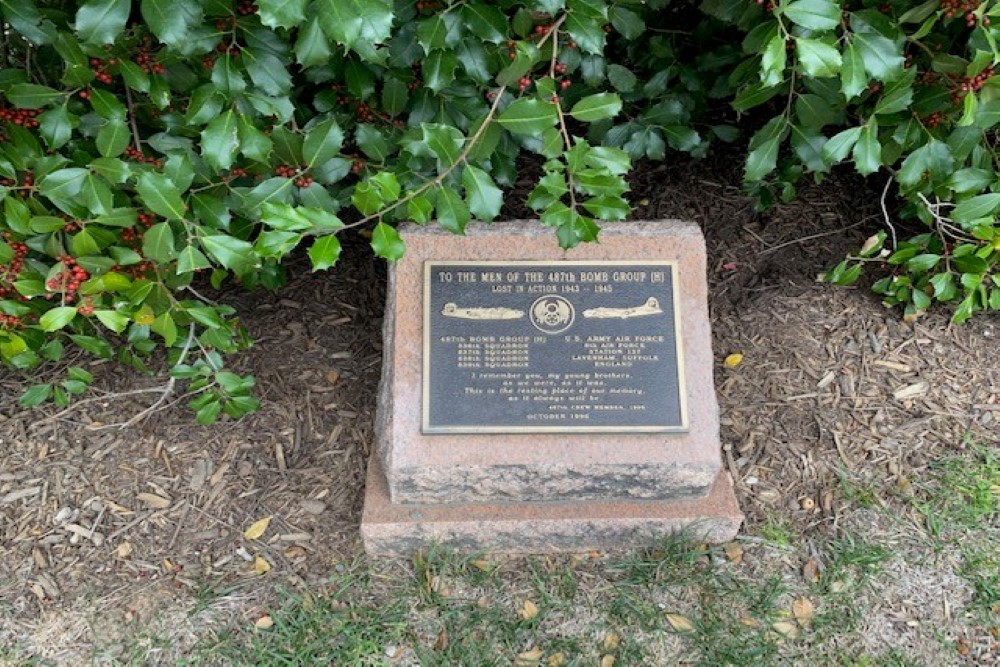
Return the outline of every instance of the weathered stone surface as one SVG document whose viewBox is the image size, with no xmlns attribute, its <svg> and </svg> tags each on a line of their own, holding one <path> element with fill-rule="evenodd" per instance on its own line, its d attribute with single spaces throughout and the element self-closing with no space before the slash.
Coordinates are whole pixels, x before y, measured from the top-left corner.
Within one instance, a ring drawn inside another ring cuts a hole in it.
<svg viewBox="0 0 1000 667">
<path fill-rule="evenodd" d="M 730 541 L 735 537 L 742 521 L 728 474 L 720 472 L 706 497 L 680 501 L 647 500 L 437 505 L 402 505 L 391 502 L 378 459 L 373 457 L 370 462 L 361 532 L 366 551 L 371 555 L 408 555 L 435 545 L 444 545 L 466 552 L 483 551 L 514 553 L 578 552 L 590 550 L 617 550 L 650 546 L 672 532 L 684 530 L 696 538 L 715 543 Z"/>
<path fill-rule="evenodd" d="M 376 449 L 393 503 L 469 503 L 489 501 L 551 501 L 606 498 L 664 499 L 689 498 L 705 494 L 721 470 L 717 408 L 712 375 L 713 362 L 707 305 L 705 252 L 702 234 L 696 224 L 679 221 L 615 223 L 601 231 L 601 242 L 563 251 L 550 230 L 532 221 L 470 225 L 467 236 L 458 237 L 433 227 L 405 226 L 400 230 L 407 245 L 407 255 L 391 269 L 384 332 L 385 352 L 376 423 Z M 686 378 L 689 429 L 688 433 L 486 434 L 421 434 L 423 287 L 423 263 L 427 260 L 499 260 L 677 260 L 678 266 L 682 349 Z"/>
</svg>

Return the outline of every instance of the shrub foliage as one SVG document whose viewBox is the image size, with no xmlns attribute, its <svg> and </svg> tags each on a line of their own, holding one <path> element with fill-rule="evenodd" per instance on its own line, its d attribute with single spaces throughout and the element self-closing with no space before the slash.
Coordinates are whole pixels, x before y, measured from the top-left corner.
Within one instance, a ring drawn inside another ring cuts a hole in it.
<svg viewBox="0 0 1000 667">
<path fill-rule="evenodd" d="M 857 280 L 863 263 L 883 261 L 892 269 L 874 288 L 915 316 L 937 301 L 954 301 L 956 321 L 1000 304 L 997 164 L 994 127 L 1000 120 L 996 3 L 971 0 L 877 1 L 630 0 L 88 0 L 84 2 L 0 0 L 3 28 L 0 73 L 0 359 L 21 370 L 63 357 L 67 345 L 144 368 L 156 348 L 165 349 L 174 381 L 185 381 L 200 422 L 253 410 L 252 379 L 225 370 L 223 357 L 248 343 L 231 309 L 201 296 L 199 284 L 278 287 L 284 277 L 282 258 L 304 245 L 315 270 L 330 269 L 340 256 L 340 234 L 353 229 L 369 234 L 375 255 L 392 260 L 405 251 L 393 223 L 408 219 L 461 233 L 469 220 L 494 220 L 523 153 L 536 154 L 543 171 L 526 202 L 566 247 L 598 239 L 599 224 L 627 218 L 626 175 L 637 158 L 664 159 L 678 151 L 703 156 L 713 142 L 750 134 L 745 183 L 763 205 L 792 196 L 801 177 L 821 178 L 840 162 L 886 180 L 886 192 L 900 192 L 927 232 L 902 239 L 892 223 L 827 275 L 836 284 Z M 87 388 L 91 376 L 75 366 L 61 382 L 34 385 L 21 399 L 27 406 L 52 398 L 60 405 Z"/>
</svg>

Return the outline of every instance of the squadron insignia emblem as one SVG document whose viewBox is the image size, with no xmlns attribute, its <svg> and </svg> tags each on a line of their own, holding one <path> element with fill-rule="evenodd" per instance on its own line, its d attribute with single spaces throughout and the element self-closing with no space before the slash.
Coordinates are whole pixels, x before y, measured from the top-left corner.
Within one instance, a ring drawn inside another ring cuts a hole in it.
<svg viewBox="0 0 1000 667">
<path fill-rule="evenodd" d="M 541 331 L 547 334 L 558 334 L 568 329 L 573 323 L 575 316 L 575 310 L 572 304 L 564 298 L 559 296 L 547 296 L 537 299 L 532 306 L 530 312 L 532 324 Z"/>
</svg>

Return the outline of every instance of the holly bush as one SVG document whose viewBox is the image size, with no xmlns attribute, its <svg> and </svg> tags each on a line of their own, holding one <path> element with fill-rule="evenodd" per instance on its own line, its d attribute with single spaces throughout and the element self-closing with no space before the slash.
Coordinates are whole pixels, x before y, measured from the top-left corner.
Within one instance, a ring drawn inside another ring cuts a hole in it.
<svg viewBox="0 0 1000 667">
<path fill-rule="evenodd" d="M 542 169 L 525 202 L 566 248 L 598 239 L 600 226 L 629 216 L 626 176 L 636 160 L 705 155 L 713 143 L 749 136 L 745 184 L 762 205 L 791 198 L 801 178 L 819 179 L 847 160 L 863 175 L 881 175 L 925 233 L 903 238 L 887 211 L 886 228 L 826 275 L 834 283 L 856 281 L 863 264 L 878 262 L 890 268 L 874 288 L 914 317 L 936 302 L 956 301 L 955 320 L 1000 305 L 1000 279 L 993 275 L 1000 247 L 995 215 L 1000 207 L 994 127 L 1000 120 L 994 2 L 833 0 L 497 0 L 88 0 L 84 2 L 0 0 L 4 30 L 0 38 L 0 359 L 19 370 L 62 359 L 68 345 L 145 370 L 162 349 L 172 380 L 182 382 L 201 423 L 254 410 L 253 380 L 225 369 L 224 357 L 250 343 L 233 310 L 202 295 L 207 286 L 279 287 L 286 275 L 282 260 L 301 245 L 317 271 L 336 265 L 344 232 L 367 234 L 375 255 L 393 261 L 405 251 L 394 224 L 407 219 L 461 233 L 470 220 L 494 220 L 526 154 Z M 87 389 L 91 374 L 72 366 L 61 381 L 33 385 L 20 399 L 26 407 L 52 398 L 60 406 Z"/>
</svg>

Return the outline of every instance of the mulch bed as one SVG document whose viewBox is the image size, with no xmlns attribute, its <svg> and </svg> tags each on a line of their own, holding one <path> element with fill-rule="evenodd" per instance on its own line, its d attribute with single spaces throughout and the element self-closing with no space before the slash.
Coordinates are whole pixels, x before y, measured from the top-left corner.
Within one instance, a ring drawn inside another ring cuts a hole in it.
<svg viewBox="0 0 1000 667">
<path fill-rule="evenodd" d="M 263 409 L 239 421 L 199 427 L 181 403 L 125 430 L 109 428 L 142 410 L 149 396 L 115 398 L 115 394 L 162 382 L 110 364 L 79 360 L 98 377 L 96 388 L 107 395 L 64 412 L 51 408 L 24 412 L 14 404 L 26 381 L 15 374 L 0 375 L 0 616 L 11 632 L 59 654 L 94 641 L 90 624 L 73 611 L 99 612 L 105 621 L 140 622 L 201 587 L 256 586 L 261 568 L 269 567 L 272 584 L 293 586 L 319 578 L 339 561 L 356 557 L 365 465 L 372 445 L 376 388 L 380 372 L 384 270 L 358 237 L 346 240 L 345 255 L 334 272 L 312 274 L 302 259 L 289 267 L 290 283 L 277 293 L 223 293 L 217 297 L 235 306 L 257 344 L 234 359 L 236 370 L 255 374 Z M 700 222 L 708 240 L 711 300 L 725 456 L 751 531 L 776 511 L 793 518 L 804 532 L 835 530 L 842 501 L 840 479 L 846 475 L 886 488 L 903 485 L 943 451 L 960 447 L 964 436 L 990 438 L 1000 417 L 1000 366 L 996 362 L 996 317 L 984 316 L 961 328 L 948 325 L 946 314 L 932 314 L 908 326 L 864 289 L 838 289 L 816 283 L 815 277 L 880 226 L 879 191 L 848 175 L 802 187 L 797 201 L 760 214 L 739 190 L 739 160 L 725 154 L 706 162 L 654 165 L 638 170 L 632 185 L 636 219 L 685 218 Z M 263 517 L 273 517 L 264 540 L 244 540 L 243 530 Z M 739 367 L 727 370 L 720 361 L 731 352 L 745 355 Z M 526 215 L 512 204 L 511 216 Z"/>
</svg>

